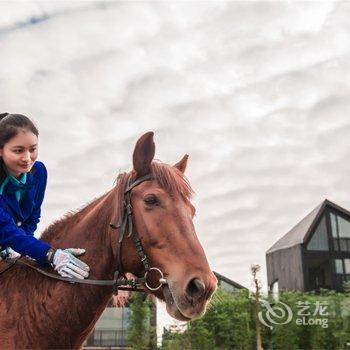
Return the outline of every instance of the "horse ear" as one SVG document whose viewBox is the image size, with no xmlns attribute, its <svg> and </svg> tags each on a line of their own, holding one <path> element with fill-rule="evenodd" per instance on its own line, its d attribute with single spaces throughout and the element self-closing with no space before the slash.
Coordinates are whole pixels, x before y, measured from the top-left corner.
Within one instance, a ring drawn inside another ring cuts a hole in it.
<svg viewBox="0 0 350 350">
<path fill-rule="evenodd" d="M 175 167 L 183 173 L 185 172 L 187 165 L 187 161 L 189 156 L 186 153 L 181 160 L 173 166 Z"/>
<path fill-rule="evenodd" d="M 133 167 L 138 177 L 146 175 L 150 173 L 150 165 L 154 157 L 155 153 L 155 145 L 153 139 L 154 132 L 148 132 L 141 136 L 137 142 L 133 154 Z"/>
</svg>

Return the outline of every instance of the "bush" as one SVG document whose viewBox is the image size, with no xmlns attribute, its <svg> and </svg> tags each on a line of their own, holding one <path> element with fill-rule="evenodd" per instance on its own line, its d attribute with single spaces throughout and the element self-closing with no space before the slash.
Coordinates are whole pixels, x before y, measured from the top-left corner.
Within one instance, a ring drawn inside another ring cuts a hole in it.
<svg viewBox="0 0 350 350">
<path fill-rule="evenodd" d="M 350 341 L 350 293 L 337 293 L 333 291 L 323 290 L 318 294 L 295 292 L 281 292 L 278 300 L 288 305 L 292 313 L 291 321 L 284 324 L 272 324 L 272 329 L 262 325 L 262 341 L 264 349 L 322 349 L 326 350 L 341 349 L 346 349 L 346 343 Z M 254 295 L 250 295 L 249 290 L 241 290 L 234 294 L 228 294 L 219 288 L 203 318 L 189 323 L 187 329 L 184 333 L 166 333 L 162 348 L 168 350 L 203 350 L 207 349 L 220 350 L 235 349 L 250 350 L 256 348 L 254 300 Z M 322 324 L 312 324 L 316 318 L 324 320 L 323 326 L 327 323 L 327 327 L 322 327 Z M 305 324 L 297 324 L 297 319 L 302 319 Z M 326 305 L 326 307 L 320 310 L 321 305 Z M 278 301 L 272 308 L 278 307 Z M 307 305 L 306 311 L 301 309 Z M 266 297 L 261 300 L 269 301 Z M 306 313 L 311 315 L 301 316 Z"/>
<path fill-rule="evenodd" d="M 150 319 L 151 315 L 150 306 L 150 302 L 147 300 L 145 300 L 145 295 L 142 293 L 133 293 L 130 304 L 131 315 L 130 316 L 130 324 L 128 330 L 128 342 L 131 347 L 136 350 L 140 350 L 149 348 L 151 333 Z"/>
</svg>

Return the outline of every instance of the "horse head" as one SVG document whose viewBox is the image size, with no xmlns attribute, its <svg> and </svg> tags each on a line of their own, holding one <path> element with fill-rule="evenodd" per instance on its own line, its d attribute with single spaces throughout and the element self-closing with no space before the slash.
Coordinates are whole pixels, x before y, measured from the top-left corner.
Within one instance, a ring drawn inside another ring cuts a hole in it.
<svg viewBox="0 0 350 350">
<path fill-rule="evenodd" d="M 163 273 L 167 283 L 155 290 L 145 287 L 146 291 L 165 301 L 168 313 L 173 317 L 179 320 L 189 321 L 202 316 L 211 297 L 216 288 L 217 280 L 210 268 L 202 247 L 197 237 L 193 221 L 195 209 L 190 200 L 193 192 L 184 175 L 188 158 L 187 154 L 176 164 L 172 166 L 154 160 L 155 150 L 155 145 L 153 141 L 153 133 L 149 132 L 143 135 L 137 142 L 133 154 L 133 170 L 128 177 L 134 181 L 150 174 L 150 178 L 134 187 L 130 192 L 130 196 L 132 208 L 133 228 L 136 231 L 151 265 Z M 137 276 L 143 276 L 144 268 L 136 251 L 132 240 L 129 236 L 125 241 L 122 256 L 122 262 L 126 271 L 130 272 Z M 158 270 L 153 270 L 148 277 L 150 285 L 159 285 L 159 274 Z"/>
</svg>

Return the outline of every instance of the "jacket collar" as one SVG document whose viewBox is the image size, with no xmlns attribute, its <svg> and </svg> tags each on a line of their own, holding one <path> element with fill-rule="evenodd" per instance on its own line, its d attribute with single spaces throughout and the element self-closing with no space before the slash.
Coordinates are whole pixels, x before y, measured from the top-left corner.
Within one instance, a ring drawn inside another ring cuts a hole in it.
<svg viewBox="0 0 350 350">
<path fill-rule="evenodd" d="M 17 200 L 15 191 L 7 191 L 7 188 L 12 186 L 8 183 L 4 188 L 4 192 L 2 196 L 3 199 L 7 205 L 19 220 L 25 221 L 29 217 L 32 212 L 33 208 L 35 204 L 34 200 L 35 196 L 37 179 L 33 175 L 30 171 L 26 176 L 26 185 L 27 187 L 25 192 L 23 194 L 20 205 Z"/>
</svg>

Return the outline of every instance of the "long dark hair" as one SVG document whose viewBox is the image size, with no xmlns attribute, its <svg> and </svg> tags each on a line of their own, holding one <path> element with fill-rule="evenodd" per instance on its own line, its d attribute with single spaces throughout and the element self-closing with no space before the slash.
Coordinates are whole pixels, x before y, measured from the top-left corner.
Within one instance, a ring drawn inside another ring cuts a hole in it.
<svg viewBox="0 0 350 350">
<path fill-rule="evenodd" d="M 23 115 L 19 114 L 0 113 L 0 149 L 2 149 L 7 142 L 14 137 L 19 133 L 20 129 L 27 129 L 38 137 L 39 133 L 37 128 L 31 120 L 27 117 Z M 6 175 L 5 166 L 1 157 L 0 158 L 0 184 L 5 179 Z"/>
</svg>

